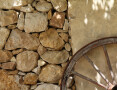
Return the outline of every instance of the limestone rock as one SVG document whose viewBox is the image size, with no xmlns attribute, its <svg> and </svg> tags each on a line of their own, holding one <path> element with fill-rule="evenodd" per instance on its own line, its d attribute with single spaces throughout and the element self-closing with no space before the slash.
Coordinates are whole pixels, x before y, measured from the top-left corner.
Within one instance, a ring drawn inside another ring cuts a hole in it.
<svg viewBox="0 0 117 90">
<path fill-rule="evenodd" d="M 7 29 L 3 27 L 0 27 L 0 49 L 4 49 L 3 48 L 9 35 L 10 31 Z"/>
<path fill-rule="evenodd" d="M 48 23 L 47 19 L 47 15 L 42 13 L 36 12 L 38 13 L 26 13 L 25 22 L 25 27 L 24 28 L 25 32 L 29 33 L 32 32 L 40 32 L 46 30 Z"/>
<path fill-rule="evenodd" d="M 19 54 L 20 53 L 24 51 L 24 49 L 16 49 L 18 50 L 14 50 L 12 51 L 13 55 Z"/>
<path fill-rule="evenodd" d="M 21 11 L 19 16 L 17 25 L 18 29 L 23 30 L 24 28 L 24 13 L 22 12 Z"/>
<path fill-rule="evenodd" d="M 16 66 L 16 62 L 7 62 L 2 64 L 2 69 L 14 70 Z"/>
<path fill-rule="evenodd" d="M 65 19 L 65 24 L 64 22 L 63 30 L 68 30 L 69 28 L 69 23 L 67 19 Z"/>
<path fill-rule="evenodd" d="M 40 44 L 37 50 L 40 56 L 44 54 L 47 50 L 47 49 Z"/>
<path fill-rule="evenodd" d="M 49 21 L 52 17 L 52 11 L 51 9 L 48 13 L 48 19 Z"/>
<path fill-rule="evenodd" d="M 31 71 L 37 74 L 40 74 L 41 69 L 39 65 L 38 67 L 35 68 Z"/>
<path fill-rule="evenodd" d="M 16 60 L 17 58 L 16 64 L 17 62 L 17 69 L 23 71 L 24 72 L 28 72 L 32 70 L 32 68 L 33 70 L 36 65 L 37 67 L 38 54 L 36 52 L 32 51 L 25 51 L 17 55 Z"/>
<path fill-rule="evenodd" d="M 15 9 L 19 10 L 21 7 L 22 6 L 32 3 L 33 0 L 0 0 L 0 9 Z"/>
<path fill-rule="evenodd" d="M 45 1 L 41 1 L 37 3 L 35 7 L 38 11 L 45 12 L 47 12 L 52 9 L 52 7 L 51 3 L 49 3 Z"/>
<path fill-rule="evenodd" d="M 0 62 L 6 62 L 10 61 L 10 60 L 12 57 L 13 56 L 11 52 L 9 51 L 4 50 L 0 50 Z"/>
<path fill-rule="evenodd" d="M 65 0 L 50 0 L 55 10 L 59 12 L 63 12 L 63 11 L 67 10 L 67 1 Z"/>
<path fill-rule="evenodd" d="M 44 47 L 46 47 L 57 50 L 61 50 L 63 48 L 64 44 L 64 42 L 61 37 L 60 37 L 55 29 L 52 28 L 46 31 L 41 33 L 39 38 L 41 43 Z"/>
<path fill-rule="evenodd" d="M 28 73 L 28 74 L 24 76 L 24 84 L 36 84 L 38 79 L 38 76 L 34 73 Z"/>
<path fill-rule="evenodd" d="M 40 74 L 39 75 L 39 80 L 43 82 L 54 83 L 58 83 L 58 82 L 62 76 L 62 68 L 60 66 L 56 65 L 48 65 L 44 67 L 43 67 Z"/>
<path fill-rule="evenodd" d="M 14 70 L 12 71 L 7 71 L 7 74 L 12 75 L 17 75 L 18 74 L 18 70 Z"/>
<path fill-rule="evenodd" d="M 55 12 L 51 20 L 50 21 L 50 26 L 52 26 L 58 28 L 63 28 L 64 23 L 65 19 L 65 13 L 63 12 Z"/>
<path fill-rule="evenodd" d="M 60 87 L 58 85 L 50 84 L 41 84 L 43 85 L 39 85 L 35 90 L 60 90 Z"/>
<path fill-rule="evenodd" d="M 46 62 L 44 60 L 40 59 L 39 61 L 38 59 L 38 66 L 40 67 L 46 65 Z"/>
<path fill-rule="evenodd" d="M 72 50 L 71 49 L 71 47 L 69 43 L 66 43 L 65 45 L 65 49 L 68 51 Z"/>
<path fill-rule="evenodd" d="M 38 47 L 40 43 L 39 42 L 38 38 L 34 37 L 31 35 L 24 32 L 22 32 L 18 30 L 12 30 L 12 31 L 8 40 L 5 46 L 5 49 L 9 50 L 13 50 L 19 48 L 25 48 L 31 50 L 36 50 Z"/>
<path fill-rule="evenodd" d="M 31 4 L 28 4 L 28 6 L 21 7 L 20 11 L 25 12 L 30 12 L 34 11 L 34 8 L 32 8 Z"/>
<path fill-rule="evenodd" d="M 18 20 L 18 13 L 16 11 L 10 10 L 8 11 L 0 11 L 0 26 L 8 26 L 8 25 L 16 23 Z M 1 4 L 1 0 L 0 2 Z"/>
<path fill-rule="evenodd" d="M 62 39 L 66 42 L 68 42 L 68 34 L 64 33 L 60 33 L 59 35 L 60 35 Z"/>
<path fill-rule="evenodd" d="M 42 59 L 49 63 L 54 64 L 59 64 L 63 63 L 67 61 L 69 57 L 69 53 L 65 50 L 61 51 L 48 51 L 44 53 L 41 57 Z"/>
</svg>

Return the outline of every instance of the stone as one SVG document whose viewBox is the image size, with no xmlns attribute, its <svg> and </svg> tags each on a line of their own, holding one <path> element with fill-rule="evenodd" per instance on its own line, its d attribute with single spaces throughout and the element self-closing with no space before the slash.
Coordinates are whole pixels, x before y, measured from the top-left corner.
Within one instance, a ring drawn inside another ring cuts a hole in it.
<svg viewBox="0 0 117 90">
<path fill-rule="evenodd" d="M 44 54 L 47 50 L 47 49 L 40 44 L 37 50 L 37 52 L 38 52 L 40 56 Z"/>
<path fill-rule="evenodd" d="M 67 19 L 65 19 L 64 26 L 63 25 L 63 30 L 68 30 L 69 28 L 69 23 Z"/>
<path fill-rule="evenodd" d="M 54 0 L 50 0 L 55 10 L 59 12 L 62 12 L 67 10 L 67 0 L 56 0 L 58 1 Z"/>
<path fill-rule="evenodd" d="M 57 65 L 53 65 L 49 64 L 50 65 L 46 65 L 46 66 L 42 68 L 41 73 L 39 75 L 39 80 L 42 82 L 54 83 L 58 83 L 62 76 L 62 68 L 61 67 Z"/>
<path fill-rule="evenodd" d="M 18 74 L 19 75 L 23 76 L 27 74 L 26 73 L 19 71 Z"/>
<path fill-rule="evenodd" d="M 48 11 L 48 19 L 49 21 L 52 17 L 52 10 Z"/>
<path fill-rule="evenodd" d="M 65 49 L 68 51 L 72 50 L 71 49 L 71 47 L 69 43 L 66 43 L 65 45 Z"/>
<path fill-rule="evenodd" d="M 37 74 L 40 74 L 41 69 L 39 65 L 38 67 L 35 68 L 31 71 Z"/>
<path fill-rule="evenodd" d="M 25 75 L 24 78 L 24 84 L 28 84 L 32 85 L 37 83 L 38 77 L 35 73 L 29 73 Z"/>
<path fill-rule="evenodd" d="M 47 12 L 52 9 L 52 4 L 47 2 L 48 1 L 41 1 L 37 3 L 35 7 L 38 11 L 45 12 Z"/>
<path fill-rule="evenodd" d="M 18 74 L 18 70 L 14 70 L 12 71 L 7 71 L 7 74 L 12 75 L 17 75 Z"/>
<path fill-rule="evenodd" d="M 13 9 L 20 10 L 21 6 L 26 6 L 24 5 L 30 4 L 34 1 L 32 0 L 1 0 L 0 3 L 0 9 Z"/>
<path fill-rule="evenodd" d="M 19 30 L 24 30 L 24 22 L 25 24 L 24 19 L 24 13 L 22 12 L 21 11 L 18 19 L 17 26 Z"/>
<path fill-rule="evenodd" d="M 0 70 L 0 90 L 21 90 L 19 86 L 20 85 L 15 82 L 15 77 L 12 75 L 8 75 L 6 71 L 4 70 Z"/>
<path fill-rule="evenodd" d="M 45 84 L 47 83 L 40 85 L 34 90 L 60 90 L 60 87 L 58 85 L 50 84 Z"/>
<path fill-rule="evenodd" d="M 0 27 L 0 49 L 3 49 L 5 44 L 10 32 L 11 31 L 6 28 L 2 27 Z"/>
<path fill-rule="evenodd" d="M 44 47 L 46 47 L 56 50 L 61 50 L 63 48 L 64 44 L 64 42 L 61 37 L 60 38 L 56 30 L 52 28 L 51 28 L 46 31 L 41 33 L 39 39 L 41 43 Z"/>
<path fill-rule="evenodd" d="M 16 66 L 16 62 L 5 62 L 7 63 L 2 63 L 2 69 L 13 70 L 14 70 Z"/>
<path fill-rule="evenodd" d="M 66 42 L 68 42 L 69 37 L 68 34 L 64 33 L 60 33 L 59 35 L 60 35 L 62 39 Z"/>
<path fill-rule="evenodd" d="M 38 38 L 34 37 L 31 35 L 26 33 L 19 30 L 12 30 L 12 31 L 8 40 L 6 43 L 5 48 L 7 50 L 13 50 L 19 48 L 25 48 L 29 50 L 36 50 L 38 47 L 40 43 L 39 42 Z"/>
<path fill-rule="evenodd" d="M 54 27 L 57 28 L 63 28 L 64 23 L 65 19 L 65 13 L 63 12 L 55 12 L 54 15 L 53 15 L 51 20 L 50 21 L 49 25 Z"/>
<path fill-rule="evenodd" d="M 12 24 L 14 25 L 8 25 L 8 29 L 10 29 L 11 30 L 16 28 L 16 24 Z"/>
<path fill-rule="evenodd" d="M 54 64 L 59 64 L 63 63 L 67 61 L 69 57 L 69 53 L 65 50 L 61 50 L 63 51 L 48 51 L 44 53 L 41 57 L 43 60 L 49 63 Z"/>
<path fill-rule="evenodd" d="M 25 20 L 25 24 L 24 28 L 25 32 L 29 33 L 32 32 L 41 32 L 46 30 L 48 23 L 47 19 L 47 15 L 46 14 L 37 12 L 38 13 L 26 13 Z"/>
<path fill-rule="evenodd" d="M 39 61 L 38 59 L 38 66 L 41 67 L 47 64 L 46 63 L 44 60 L 40 59 Z"/>
<path fill-rule="evenodd" d="M 28 85 L 21 85 L 21 90 L 30 90 L 30 86 Z"/>
<path fill-rule="evenodd" d="M 24 49 L 16 49 L 18 50 L 14 50 L 12 51 L 13 55 L 19 54 L 20 53 L 24 51 Z"/>
<path fill-rule="evenodd" d="M 16 64 L 17 62 L 17 69 L 23 72 L 28 72 L 34 69 L 35 67 L 36 65 L 37 67 L 37 63 L 38 57 L 39 57 L 37 53 L 33 51 L 25 51 L 17 55 L 16 60 L 17 58 Z"/>
<path fill-rule="evenodd" d="M 1 27 L 10 25 L 11 24 L 17 23 L 18 19 L 18 12 L 11 10 L 7 11 L 0 11 L 0 25 Z M 0 1 L 0 3 L 1 3 L 1 2 Z"/>
<path fill-rule="evenodd" d="M 39 34 L 37 33 L 32 33 L 32 36 L 39 38 Z"/>
<path fill-rule="evenodd" d="M 6 62 L 10 61 L 10 60 L 12 57 L 13 56 L 11 52 L 6 50 L 0 50 L 0 64 L 2 62 Z"/>
<path fill-rule="evenodd" d="M 27 12 L 33 12 L 34 10 L 34 9 L 31 5 L 31 4 L 26 5 L 28 6 L 21 7 L 20 11 L 25 12 L 29 13 Z"/>
<path fill-rule="evenodd" d="M 57 32 L 60 33 L 67 33 L 69 31 L 67 30 L 57 29 Z"/>
<path fill-rule="evenodd" d="M 33 85 L 31 85 L 31 90 L 33 90 L 37 88 L 37 84 Z"/>
</svg>

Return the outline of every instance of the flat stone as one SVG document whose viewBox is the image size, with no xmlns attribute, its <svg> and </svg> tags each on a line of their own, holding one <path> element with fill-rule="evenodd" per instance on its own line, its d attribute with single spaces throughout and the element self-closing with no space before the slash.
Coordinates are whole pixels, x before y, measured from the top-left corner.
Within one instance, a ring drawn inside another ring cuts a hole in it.
<svg viewBox="0 0 117 90">
<path fill-rule="evenodd" d="M 64 23 L 65 19 L 65 13 L 63 12 L 55 12 L 51 20 L 50 19 L 50 24 L 48 25 L 58 28 L 63 28 Z"/>
<path fill-rule="evenodd" d="M 65 19 L 64 26 L 63 25 L 63 30 L 68 30 L 69 28 L 69 23 L 67 19 Z"/>
<path fill-rule="evenodd" d="M 69 43 L 66 43 L 65 45 L 65 49 L 68 51 L 72 50 L 71 49 L 71 47 Z"/>
<path fill-rule="evenodd" d="M 8 28 L 0 27 L 0 49 L 4 49 L 3 48 L 9 35 L 10 31 L 11 30 L 6 29 Z"/>
<path fill-rule="evenodd" d="M 62 76 L 62 68 L 60 66 L 56 65 L 48 65 L 44 67 L 43 67 L 40 74 L 39 75 L 39 80 L 43 82 L 54 83 L 58 83 L 60 79 Z"/>
<path fill-rule="evenodd" d="M 37 50 L 37 52 L 38 52 L 40 56 L 44 54 L 47 50 L 47 49 L 40 44 Z"/>
<path fill-rule="evenodd" d="M 28 6 L 21 7 L 20 11 L 25 12 L 33 12 L 34 10 L 34 9 L 31 5 L 31 4 L 26 5 Z"/>
<path fill-rule="evenodd" d="M 29 50 L 36 50 L 38 47 L 40 43 L 39 42 L 38 38 L 34 37 L 31 35 L 24 32 L 22 32 L 19 30 L 12 30 L 12 31 L 8 40 L 5 46 L 5 49 L 9 50 L 13 50 L 19 48 L 25 48 Z"/>
<path fill-rule="evenodd" d="M 49 21 L 52 17 L 52 10 L 48 11 L 48 19 Z"/>
<path fill-rule="evenodd" d="M 24 14 L 25 13 L 21 12 L 20 13 L 17 24 L 18 29 L 23 30 L 24 28 L 24 22 L 25 24 L 24 19 Z"/>
<path fill-rule="evenodd" d="M 18 74 L 19 75 L 23 76 L 27 74 L 26 73 L 19 71 Z"/>
<path fill-rule="evenodd" d="M 52 9 L 52 4 L 47 2 L 48 1 L 41 1 L 37 3 L 35 7 L 38 11 L 45 12 L 47 12 Z"/>
<path fill-rule="evenodd" d="M 12 75 L 17 75 L 18 74 L 18 70 L 14 70 L 12 71 L 7 71 L 7 74 Z"/>
<path fill-rule="evenodd" d="M 14 70 L 16 66 L 16 62 L 7 62 L 2 64 L 2 69 Z"/>
<path fill-rule="evenodd" d="M 0 90 L 21 90 L 19 86 L 15 81 L 15 77 L 12 75 L 8 75 L 6 71 L 4 70 L 0 70 Z"/>
<path fill-rule="evenodd" d="M 16 64 L 17 62 L 17 69 L 23 71 L 24 72 L 28 72 L 32 70 L 32 68 L 33 70 L 36 65 L 37 67 L 37 63 L 38 57 L 39 57 L 37 53 L 33 51 L 25 51 L 17 55 L 16 60 L 17 58 Z"/>
<path fill-rule="evenodd" d="M 0 62 L 6 62 L 10 61 L 10 60 L 12 57 L 13 56 L 11 52 L 9 51 L 4 50 L 0 50 Z"/>
<path fill-rule="evenodd" d="M 50 0 L 55 10 L 59 12 L 63 12 L 63 11 L 67 10 L 67 1 L 65 0 Z"/>
<path fill-rule="evenodd" d="M 25 20 L 25 27 L 24 28 L 25 32 L 29 33 L 32 32 L 41 32 L 46 30 L 48 23 L 47 19 L 47 15 L 46 14 L 37 12 L 38 13 L 26 13 Z"/>
<path fill-rule="evenodd" d="M 16 49 L 18 50 L 14 50 L 12 51 L 13 55 L 19 54 L 20 53 L 24 51 L 24 49 Z"/>
<path fill-rule="evenodd" d="M 29 73 L 25 75 L 24 78 L 24 84 L 32 84 L 30 85 L 35 84 L 36 84 L 38 79 L 38 76 L 34 73 Z"/>
<path fill-rule="evenodd" d="M 61 50 L 62 49 L 64 45 L 64 41 L 62 39 L 58 34 L 56 30 L 52 28 L 51 28 L 46 31 L 41 33 L 39 38 L 41 43 L 44 47 L 46 47 L 56 50 Z"/>
<path fill-rule="evenodd" d="M 7 11 L 0 11 L 0 26 L 3 26 L 1 27 L 6 26 L 7 26 L 11 24 L 17 23 L 18 19 L 18 12 L 11 10 Z M 1 3 L 1 2 L 0 1 L 0 3 Z"/>
<path fill-rule="evenodd" d="M 65 50 L 61 50 L 63 51 L 48 51 L 44 53 L 41 57 L 43 60 L 49 63 L 54 64 L 59 64 L 63 63 L 67 61 L 69 57 L 69 53 Z"/>
<path fill-rule="evenodd" d="M 0 9 L 16 9 L 18 10 L 22 7 L 20 6 L 24 6 L 28 4 L 32 3 L 33 0 L 1 0 L 0 3 Z"/>
<path fill-rule="evenodd" d="M 62 39 L 66 42 L 68 42 L 69 37 L 68 34 L 64 33 L 60 33 L 59 35 L 60 35 Z"/>
</svg>

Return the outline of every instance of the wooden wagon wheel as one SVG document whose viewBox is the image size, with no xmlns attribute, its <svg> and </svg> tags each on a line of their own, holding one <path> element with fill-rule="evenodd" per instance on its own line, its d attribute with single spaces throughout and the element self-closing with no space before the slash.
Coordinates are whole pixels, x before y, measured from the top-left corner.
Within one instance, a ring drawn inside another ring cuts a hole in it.
<svg viewBox="0 0 117 90">
<path fill-rule="evenodd" d="M 90 82 L 99 86 L 100 87 L 106 88 L 104 89 L 107 90 L 117 90 L 117 86 L 116 85 L 117 83 L 115 81 L 115 76 L 113 72 L 112 65 L 111 67 L 110 59 L 108 53 L 108 49 L 107 51 L 106 45 L 113 44 L 117 44 L 117 37 L 108 37 L 110 38 L 105 38 L 97 40 L 87 45 L 82 48 L 77 52 L 76 53 L 72 58 L 68 64 L 64 72 L 61 85 L 61 90 L 67 90 L 66 88 L 66 84 L 67 80 L 71 75 L 76 76 L 77 76 Z M 87 77 L 86 76 L 79 73 L 75 71 L 74 72 L 74 67 L 76 63 L 77 62 L 78 62 L 81 57 L 84 57 L 87 61 L 88 59 L 88 61 L 98 74 L 99 73 L 100 76 L 104 79 L 107 84 L 108 85 L 104 85 L 97 82 Z M 91 59 L 86 55 L 90 50 L 98 48 L 98 47 L 102 47 L 105 55 L 106 60 L 110 74 L 112 81 L 111 83 L 108 79 L 108 78 L 105 77 L 101 71 Z"/>
</svg>

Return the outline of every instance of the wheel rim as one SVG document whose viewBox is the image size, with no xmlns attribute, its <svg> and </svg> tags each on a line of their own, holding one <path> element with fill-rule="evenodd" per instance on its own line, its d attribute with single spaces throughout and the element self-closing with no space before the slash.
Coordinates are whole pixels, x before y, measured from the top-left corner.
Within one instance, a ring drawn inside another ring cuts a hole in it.
<svg viewBox="0 0 117 90">
<path fill-rule="evenodd" d="M 114 76 L 111 64 L 109 58 L 108 53 L 106 47 L 106 45 L 111 44 L 117 44 L 117 37 L 110 37 L 106 38 L 100 39 L 90 43 L 82 48 L 78 51 L 76 53 L 71 59 L 64 72 L 61 85 L 61 90 L 66 90 L 66 84 L 68 77 L 71 77 L 69 76 L 74 75 L 79 76 L 79 77 L 84 79 L 90 82 L 106 89 L 107 89 L 111 88 L 109 89 L 112 90 L 113 86 L 115 89 L 114 85 L 115 87 L 115 83 Z M 102 46 L 104 51 L 107 62 L 108 68 L 109 68 L 111 77 L 113 81 L 113 83 L 110 83 L 108 79 L 105 77 L 104 78 L 103 72 L 102 74 L 100 70 L 96 68 L 95 63 L 94 65 L 92 61 L 86 54 L 86 53 L 95 48 L 100 47 L 98 46 Z M 108 85 L 108 86 L 103 85 L 83 75 L 74 71 L 73 69 L 76 63 L 82 56 L 84 56 L 92 66 L 100 75 L 106 82 Z"/>
</svg>

